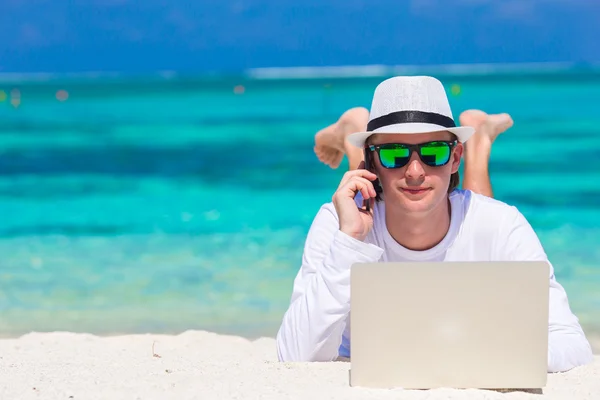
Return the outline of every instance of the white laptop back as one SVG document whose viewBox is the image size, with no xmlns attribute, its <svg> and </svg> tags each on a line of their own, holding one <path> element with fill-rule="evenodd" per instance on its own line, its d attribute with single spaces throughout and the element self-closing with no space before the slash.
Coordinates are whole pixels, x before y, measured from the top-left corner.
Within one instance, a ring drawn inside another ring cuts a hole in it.
<svg viewBox="0 0 600 400">
<path fill-rule="evenodd" d="M 416 262 L 412 263 L 378 263 L 353 265 L 351 271 L 351 385 L 367 387 L 400 387 L 408 389 L 426 389 L 440 387 L 493 389 L 537 389 L 545 386 L 547 377 L 549 298 L 549 265 L 545 262 L 444 262 L 434 263 Z"/>
</svg>

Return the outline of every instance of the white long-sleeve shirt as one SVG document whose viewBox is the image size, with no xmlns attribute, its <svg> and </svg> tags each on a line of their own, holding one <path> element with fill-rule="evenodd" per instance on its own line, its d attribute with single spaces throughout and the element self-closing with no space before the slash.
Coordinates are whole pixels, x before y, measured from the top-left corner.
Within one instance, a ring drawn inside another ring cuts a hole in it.
<svg viewBox="0 0 600 400">
<path fill-rule="evenodd" d="M 546 254 L 536 234 L 526 219 L 516 208 L 499 201 L 467 191 L 456 190 L 450 194 L 451 208 L 451 219 L 449 231 L 443 240 L 433 248 L 425 251 L 413 251 L 403 247 L 393 239 L 386 228 L 384 202 L 377 202 L 374 208 L 374 227 L 363 242 L 340 232 L 337 214 L 332 203 L 323 204 L 313 221 L 306 240 L 301 267 L 294 281 L 290 305 L 284 317 L 276 338 L 278 355 L 281 361 L 331 361 L 339 356 L 350 357 L 350 266 L 356 262 L 447 261 L 548 261 Z M 556 280 L 553 267 L 550 263 L 548 372 L 564 371 L 591 362 L 593 358 L 592 351 L 576 316 L 571 312 L 565 290 Z"/>
</svg>

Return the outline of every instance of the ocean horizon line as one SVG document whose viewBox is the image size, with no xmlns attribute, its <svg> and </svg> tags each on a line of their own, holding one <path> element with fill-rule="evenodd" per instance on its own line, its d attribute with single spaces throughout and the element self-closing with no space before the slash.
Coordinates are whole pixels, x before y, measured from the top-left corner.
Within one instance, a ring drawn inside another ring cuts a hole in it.
<svg viewBox="0 0 600 400">
<path fill-rule="evenodd" d="M 522 63 L 472 63 L 415 65 L 394 65 L 376 64 L 364 65 L 264 67 L 252 68 L 236 71 L 200 71 L 196 72 L 169 70 L 159 70 L 152 72 L 96 71 L 85 71 L 60 73 L 56 72 L 0 72 L 0 84 L 18 84 L 51 83 L 59 81 L 82 81 L 87 82 L 113 80 L 118 81 L 126 80 L 137 81 L 174 81 L 183 80 L 214 81 L 235 79 L 256 80 L 301 80 L 379 78 L 398 75 L 433 75 L 447 78 L 476 76 L 483 77 L 535 75 L 533 76 L 562 75 L 577 75 L 584 74 L 600 76 L 600 63 L 554 62 Z"/>
</svg>

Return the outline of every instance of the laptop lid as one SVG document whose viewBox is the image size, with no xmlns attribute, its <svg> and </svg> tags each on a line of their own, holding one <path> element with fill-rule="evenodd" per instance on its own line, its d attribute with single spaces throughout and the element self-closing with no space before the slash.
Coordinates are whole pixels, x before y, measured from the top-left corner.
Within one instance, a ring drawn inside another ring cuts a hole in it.
<svg viewBox="0 0 600 400">
<path fill-rule="evenodd" d="M 408 389 L 424 389 L 440 387 L 492 389 L 536 389 L 545 386 L 547 377 L 549 302 L 549 266 L 547 262 L 416 262 L 412 263 L 359 263 L 351 266 L 351 363 L 350 386 L 379 387 L 400 387 Z"/>
</svg>

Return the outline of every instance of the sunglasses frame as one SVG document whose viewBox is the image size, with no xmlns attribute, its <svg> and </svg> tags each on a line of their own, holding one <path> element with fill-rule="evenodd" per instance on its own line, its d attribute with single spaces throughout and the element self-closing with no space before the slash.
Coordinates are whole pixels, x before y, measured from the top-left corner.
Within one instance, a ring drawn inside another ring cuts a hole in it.
<svg viewBox="0 0 600 400">
<path fill-rule="evenodd" d="M 443 164 L 437 165 L 430 165 L 424 161 L 420 152 L 420 149 L 425 146 L 432 143 L 445 143 L 449 146 L 451 155 L 453 149 L 457 146 L 458 142 L 457 140 L 434 140 L 417 144 L 393 143 L 385 143 L 377 145 L 369 145 L 364 148 L 367 150 L 377 153 L 378 159 L 379 157 L 379 162 L 383 168 L 390 169 L 397 169 L 406 166 L 412 157 L 413 153 L 416 151 L 419 158 L 424 165 L 431 167 L 440 167 L 448 164 L 451 158 L 451 156 L 449 156 L 447 161 Z M 380 149 L 390 145 L 398 145 L 405 146 L 409 151 L 406 164 L 399 166 L 386 167 L 382 162 L 380 153 Z"/>
</svg>

